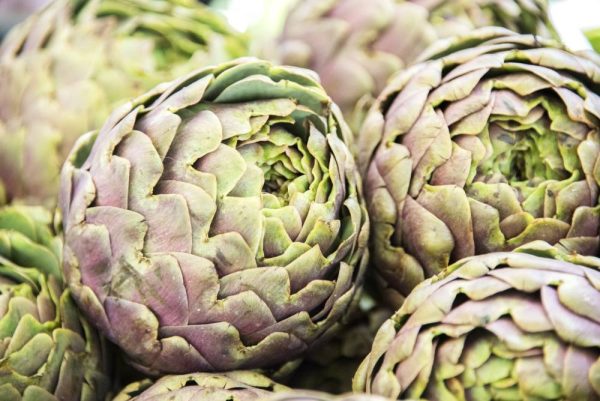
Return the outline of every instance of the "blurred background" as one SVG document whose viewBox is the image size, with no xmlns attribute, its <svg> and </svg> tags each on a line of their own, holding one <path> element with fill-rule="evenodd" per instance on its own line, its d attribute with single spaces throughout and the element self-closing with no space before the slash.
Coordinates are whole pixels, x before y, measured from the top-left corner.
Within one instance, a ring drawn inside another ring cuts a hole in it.
<svg viewBox="0 0 600 401">
<path fill-rule="evenodd" d="M 241 31 L 251 31 L 257 39 L 274 37 L 282 28 L 287 10 L 298 0 L 203 0 L 204 3 L 209 3 L 223 13 L 234 27 Z M 574 50 L 581 50 L 590 49 L 591 45 L 584 34 L 600 36 L 600 0 L 550 0 L 550 15 L 565 44 Z M 0 0 L 0 36 L 6 33 L 9 28 L 23 19 L 32 12 L 44 4 L 49 0 Z"/>
</svg>

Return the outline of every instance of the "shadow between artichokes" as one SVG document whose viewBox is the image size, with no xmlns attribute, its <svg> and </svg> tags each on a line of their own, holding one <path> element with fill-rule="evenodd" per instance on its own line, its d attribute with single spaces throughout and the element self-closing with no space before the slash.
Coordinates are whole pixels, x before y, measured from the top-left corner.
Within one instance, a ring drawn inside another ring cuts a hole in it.
<svg viewBox="0 0 600 401">
<path fill-rule="evenodd" d="M 429 60 L 395 76 L 371 110 L 359 135 L 359 164 L 365 178 L 365 192 L 372 223 L 371 248 L 375 265 L 397 306 L 414 286 L 462 258 L 477 254 L 512 250 L 533 240 L 543 240 L 569 251 L 591 255 L 599 253 L 599 217 L 598 194 L 600 175 L 599 153 L 600 101 L 600 66 L 584 56 L 569 52 L 553 41 L 529 35 L 518 35 L 500 28 L 483 28 L 467 35 L 439 42 L 422 55 Z"/>
<path fill-rule="evenodd" d="M 0 207 L 0 400 L 9 401 L 104 401 L 109 389 L 107 356 L 104 342 L 90 324 L 80 315 L 68 290 L 63 290 L 60 272 L 60 256 L 62 242 L 51 229 L 52 215 L 43 208 L 16 206 Z"/>
<path fill-rule="evenodd" d="M 243 59 L 198 71 L 157 88 L 114 112 L 100 131 L 80 138 L 62 170 L 61 198 L 65 239 L 64 273 L 79 305 L 107 337 L 122 348 L 136 367 L 152 374 L 272 367 L 294 359 L 337 324 L 350 307 L 361 284 L 367 259 L 368 219 L 361 195 L 359 175 L 348 147 L 352 139 L 338 109 L 307 70 L 276 66 L 254 59 Z"/>
<path fill-rule="evenodd" d="M 194 0 L 56 0 L 12 30 L 5 39 L 0 49 L 0 181 L 4 182 L 8 198 L 39 204 L 43 202 L 55 207 L 60 167 L 78 137 L 85 132 L 99 128 L 114 107 L 145 92 L 161 82 L 168 81 L 199 67 L 230 60 L 247 54 L 245 39 L 230 28 L 218 14 Z"/>
<path fill-rule="evenodd" d="M 379 328 L 395 311 L 378 300 L 376 294 L 377 289 L 369 281 L 367 277 L 358 305 L 344 320 L 343 324 L 323 338 L 316 344 L 307 353 L 298 367 L 287 376 L 283 376 L 280 380 L 285 384 L 295 389 L 303 389 L 335 394 L 344 394 L 352 391 L 352 379 L 360 363 L 370 351 L 374 337 Z"/>
<path fill-rule="evenodd" d="M 471 32 L 474 28 L 488 26 L 501 26 L 522 33 L 553 37 L 557 36 L 549 20 L 547 0 L 372 0 L 366 3 L 362 0 L 298 0 L 296 7 L 290 12 L 280 39 L 279 53 L 283 63 L 310 68 L 319 73 L 325 88 L 342 110 L 351 126 L 358 129 L 369 104 L 384 88 L 389 78 L 400 69 L 411 65 L 427 47 L 438 39 Z"/>
<path fill-rule="evenodd" d="M 391 398 L 422 397 L 437 401 L 467 400 L 599 400 L 600 393 L 600 258 L 566 253 L 541 241 L 536 241 L 514 251 L 485 254 L 464 259 L 452 265 L 444 272 L 427 280 L 415 288 L 395 315 L 382 326 L 376 336 L 371 352 L 363 362 L 354 379 L 354 390 L 377 394 Z"/>
</svg>

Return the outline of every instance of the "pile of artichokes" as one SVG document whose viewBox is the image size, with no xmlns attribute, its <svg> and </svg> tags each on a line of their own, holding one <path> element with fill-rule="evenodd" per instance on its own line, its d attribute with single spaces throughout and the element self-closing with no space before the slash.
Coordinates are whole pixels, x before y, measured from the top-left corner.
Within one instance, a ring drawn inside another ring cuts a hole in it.
<svg viewBox="0 0 600 401">
<path fill-rule="evenodd" d="M 600 56 L 566 49 L 550 22 L 546 0 L 300 0 L 289 12 L 280 36 L 267 39 L 258 59 L 248 43 L 257 41 L 233 29 L 217 11 L 194 0 L 54 0 L 10 31 L 0 46 L 0 401 L 375 401 L 600 400 Z"/>
</svg>

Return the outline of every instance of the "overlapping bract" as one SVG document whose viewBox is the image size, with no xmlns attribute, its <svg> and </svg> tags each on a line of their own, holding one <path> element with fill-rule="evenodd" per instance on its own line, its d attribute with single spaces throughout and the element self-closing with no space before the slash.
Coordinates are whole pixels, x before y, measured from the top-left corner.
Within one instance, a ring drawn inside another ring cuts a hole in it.
<svg viewBox="0 0 600 401">
<path fill-rule="evenodd" d="M 407 298 L 400 310 L 382 326 L 375 339 L 371 353 L 362 363 L 354 380 L 354 390 L 371 392 L 393 398 L 406 397 L 422 397 L 439 401 L 462 400 L 597 400 L 600 396 L 600 316 L 598 308 L 600 301 L 600 259 L 565 253 L 538 240 L 515 251 L 474 256 L 457 262 L 445 272 L 422 283 Z"/>
<path fill-rule="evenodd" d="M 499 28 L 484 28 L 466 36 L 439 43 L 426 56 L 433 60 L 415 66 L 395 77 L 371 110 L 360 133 L 359 164 L 366 174 L 365 192 L 372 221 L 371 244 L 374 264 L 389 286 L 398 305 L 415 285 L 463 257 L 490 252 L 510 250 L 534 240 L 543 240 L 581 254 L 597 254 L 599 250 L 599 218 L 598 195 L 600 176 L 599 154 L 600 102 L 600 66 L 585 58 L 568 52 L 553 42 L 527 35 L 517 35 Z"/>
<path fill-rule="evenodd" d="M 363 115 L 362 111 L 367 103 L 383 89 L 389 77 L 400 69 L 413 63 L 422 51 L 437 39 L 470 32 L 473 28 L 495 25 L 502 26 L 519 32 L 547 36 L 556 36 L 548 18 L 546 0 L 372 0 L 367 4 L 362 0 L 308 0 L 299 2 L 289 15 L 281 41 L 280 51 L 283 63 L 312 68 L 320 74 L 324 86 L 353 124 L 358 127 Z"/>
<path fill-rule="evenodd" d="M 189 375 L 167 376 L 160 379 L 154 384 L 149 381 L 133 383 L 125 388 L 113 401 L 251 401 L 385 401 L 386 399 L 380 396 L 365 394 L 346 394 L 339 396 L 313 391 L 292 390 L 269 379 L 261 374 L 250 371 L 234 371 L 222 374 L 216 374 L 198 373 Z"/>
<path fill-rule="evenodd" d="M 334 395 L 320 392 L 296 390 L 294 391 L 276 393 L 264 398 L 264 401 L 385 401 L 386 398 L 374 395 L 357 393 L 353 394 L 349 393 L 341 395 Z"/>
<path fill-rule="evenodd" d="M 337 324 L 348 309 L 361 282 L 367 258 L 368 220 L 361 196 L 357 170 L 345 140 L 352 139 L 338 110 L 317 82 L 304 70 L 276 66 L 249 58 L 202 70 L 158 88 L 112 114 L 97 137 L 90 135 L 80 138 L 63 169 L 61 200 L 66 235 L 64 272 L 79 304 L 108 337 L 128 353 L 133 363 L 144 371 L 180 373 L 273 366 L 296 357 Z"/>
<path fill-rule="evenodd" d="M 235 371 L 222 374 L 197 373 L 191 375 L 165 376 L 153 384 L 148 381 L 133 383 L 125 388 L 113 401 L 160 401 L 164 400 L 175 401 L 259 401 L 266 399 L 272 392 L 289 391 L 287 387 L 276 383 L 264 376 L 250 371 Z"/>
<path fill-rule="evenodd" d="M 51 215 L 44 209 L 29 207 L 6 206 L 0 209 L 0 399 L 10 401 L 104 401 L 108 388 L 107 365 L 104 344 L 92 327 L 80 316 L 68 291 L 63 291 L 60 276 L 60 255 L 61 241 L 54 236 L 50 227 Z"/>
<path fill-rule="evenodd" d="M 31 203 L 44 202 L 52 205 L 57 192 L 60 167 L 76 139 L 83 133 L 98 128 L 116 104 L 137 96 L 158 84 L 203 66 L 245 55 L 245 40 L 230 28 L 215 12 L 192 0 L 57 0 L 12 30 L 0 48 L 0 175 L 10 199 L 23 199 Z"/>
</svg>

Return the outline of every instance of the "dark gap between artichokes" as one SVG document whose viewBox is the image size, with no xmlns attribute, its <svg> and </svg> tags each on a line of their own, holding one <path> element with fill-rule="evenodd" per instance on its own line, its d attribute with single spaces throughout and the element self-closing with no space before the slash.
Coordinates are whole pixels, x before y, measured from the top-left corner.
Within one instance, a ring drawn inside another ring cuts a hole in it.
<svg viewBox="0 0 600 401">
<path fill-rule="evenodd" d="M 427 60 L 394 77 L 371 110 L 360 133 L 359 163 L 366 177 L 365 192 L 373 223 L 371 243 L 374 262 L 397 305 L 422 280 L 441 271 L 453 262 L 471 255 L 511 250 L 534 240 L 543 240 L 572 252 L 590 255 L 598 255 L 600 221 L 598 208 L 600 100 L 600 66 L 584 56 L 571 53 L 552 41 L 529 35 L 520 35 L 498 28 L 485 28 L 455 39 L 438 42 L 422 56 Z"/>
<path fill-rule="evenodd" d="M 289 67 L 279 67 L 255 59 L 244 59 L 195 72 L 172 83 L 162 85 L 112 114 L 99 134 L 92 133 L 80 138 L 63 168 L 61 198 L 65 232 L 65 275 L 77 302 L 97 326 L 127 353 L 135 366 L 151 374 L 271 367 L 294 359 L 337 324 L 353 302 L 362 278 L 367 258 L 368 221 L 361 195 L 359 178 L 349 148 L 351 136 L 338 110 L 309 72 Z"/>
</svg>

